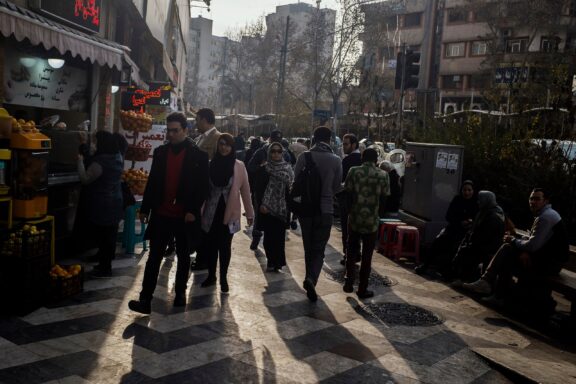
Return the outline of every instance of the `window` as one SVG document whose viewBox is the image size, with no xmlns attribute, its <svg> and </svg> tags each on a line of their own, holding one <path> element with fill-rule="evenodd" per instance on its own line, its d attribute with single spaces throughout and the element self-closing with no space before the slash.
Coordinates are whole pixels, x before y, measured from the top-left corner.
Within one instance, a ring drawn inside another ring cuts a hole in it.
<svg viewBox="0 0 576 384">
<path fill-rule="evenodd" d="M 419 27 L 421 26 L 421 21 L 422 13 L 412 13 L 408 14 L 404 14 L 404 21 L 403 26 L 404 28 Z"/>
<path fill-rule="evenodd" d="M 450 43 L 446 45 L 446 49 L 445 54 L 446 57 L 461 57 L 465 56 L 465 45 L 464 41 L 459 43 Z"/>
<path fill-rule="evenodd" d="M 487 54 L 487 43 L 484 41 L 473 41 L 471 45 L 471 50 L 470 52 L 471 56 L 482 56 Z"/>
<path fill-rule="evenodd" d="M 528 38 L 520 38 L 518 39 L 511 39 L 507 41 L 507 52 L 510 53 L 523 53 L 527 51 L 528 42 Z"/>
<path fill-rule="evenodd" d="M 475 89 L 485 89 L 490 88 L 491 84 L 490 83 L 491 76 L 484 74 L 480 74 L 478 75 L 471 75 L 470 80 L 470 88 Z"/>
<path fill-rule="evenodd" d="M 448 9 L 447 14 L 447 20 L 449 24 L 454 23 L 463 23 L 467 22 L 467 18 L 468 14 L 467 10 L 454 8 L 452 9 Z"/>
<path fill-rule="evenodd" d="M 459 75 L 450 75 L 446 76 L 442 76 L 442 88 L 445 89 L 462 89 L 463 83 L 463 76 Z"/>
<path fill-rule="evenodd" d="M 554 37 L 543 37 L 541 38 L 540 51 L 543 52 L 557 52 L 559 43 L 558 38 Z"/>
</svg>

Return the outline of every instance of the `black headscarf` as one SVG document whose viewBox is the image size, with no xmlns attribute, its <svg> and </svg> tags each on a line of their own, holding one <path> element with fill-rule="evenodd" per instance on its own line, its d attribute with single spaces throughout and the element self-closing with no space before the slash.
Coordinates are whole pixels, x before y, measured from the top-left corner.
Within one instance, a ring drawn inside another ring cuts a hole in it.
<svg viewBox="0 0 576 384">
<path fill-rule="evenodd" d="M 230 154 L 226 156 L 222 156 L 218 150 L 216 152 L 210 163 L 210 178 L 213 184 L 218 187 L 225 187 L 228 183 L 234 172 L 235 161 L 236 159 L 234 147 L 234 138 L 229 134 L 223 132 L 217 142 L 224 140 L 231 145 L 231 150 Z"/>
<path fill-rule="evenodd" d="M 96 134 L 96 151 L 95 155 L 106 154 L 114 154 L 119 153 L 118 141 L 115 136 L 111 133 L 106 131 L 98 131 Z"/>
</svg>

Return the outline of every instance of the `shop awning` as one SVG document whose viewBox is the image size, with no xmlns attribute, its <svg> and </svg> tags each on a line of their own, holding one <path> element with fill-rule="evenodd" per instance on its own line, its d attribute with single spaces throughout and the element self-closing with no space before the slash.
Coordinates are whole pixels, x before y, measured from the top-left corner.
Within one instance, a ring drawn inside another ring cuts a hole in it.
<svg viewBox="0 0 576 384">
<path fill-rule="evenodd" d="M 54 48 L 62 54 L 69 52 L 74 57 L 79 56 L 83 59 L 101 65 L 122 70 L 123 58 L 129 56 L 125 53 L 130 50 L 123 45 L 81 32 L 44 17 L 36 13 L 5 0 L 0 0 L 0 33 L 6 37 L 13 35 L 18 42 L 28 38 L 33 45 L 43 45 L 46 50 Z M 129 65 L 135 65 L 132 60 L 123 60 Z M 132 72 L 138 72 L 137 66 Z"/>
</svg>

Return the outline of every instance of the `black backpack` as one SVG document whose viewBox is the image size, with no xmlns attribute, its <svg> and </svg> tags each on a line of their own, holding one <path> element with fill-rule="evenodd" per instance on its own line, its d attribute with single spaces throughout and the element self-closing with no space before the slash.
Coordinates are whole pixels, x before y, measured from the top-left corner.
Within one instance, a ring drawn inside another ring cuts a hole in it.
<svg viewBox="0 0 576 384">
<path fill-rule="evenodd" d="M 302 155 L 305 156 L 305 165 L 296 178 L 293 183 L 289 195 L 289 206 L 291 211 L 295 213 L 299 217 L 313 217 L 321 214 L 320 204 L 322 189 L 322 179 L 320 173 L 313 160 L 310 152 L 306 152 Z"/>
</svg>

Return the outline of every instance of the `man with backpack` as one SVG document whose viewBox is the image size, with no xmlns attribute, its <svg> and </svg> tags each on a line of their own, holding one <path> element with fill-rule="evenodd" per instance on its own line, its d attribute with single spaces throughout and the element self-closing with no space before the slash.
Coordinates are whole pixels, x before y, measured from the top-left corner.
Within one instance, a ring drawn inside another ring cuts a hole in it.
<svg viewBox="0 0 576 384">
<path fill-rule="evenodd" d="M 325 248 L 330 236 L 333 218 L 333 199 L 335 194 L 341 188 L 342 172 L 341 159 L 334 154 L 330 146 L 332 131 L 326 127 L 317 127 L 313 135 L 314 146 L 298 158 L 295 167 L 295 180 L 291 198 L 293 203 L 296 199 L 300 208 L 297 213 L 300 222 L 305 254 L 306 274 L 303 286 L 310 301 L 314 302 L 318 299 L 315 288 L 323 265 Z M 301 191 L 300 197 L 294 198 L 295 191 Z"/>
</svg>

